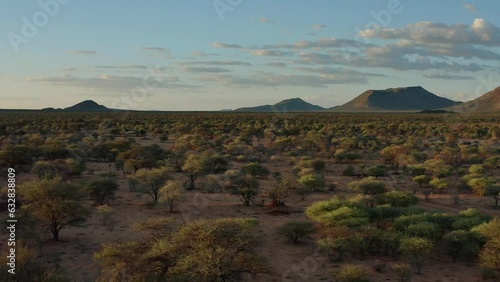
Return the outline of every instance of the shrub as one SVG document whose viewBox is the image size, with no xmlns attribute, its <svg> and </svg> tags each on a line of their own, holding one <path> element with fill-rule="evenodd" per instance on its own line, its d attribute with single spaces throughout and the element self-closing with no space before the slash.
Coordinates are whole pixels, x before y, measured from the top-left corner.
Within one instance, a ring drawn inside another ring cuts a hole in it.
<svg viewBox="0 0 500 282">
<path fill-rule="evenodd" d="M 385 271 L 387 267 L 387 263 L 383 262 L 379 260 L 376 260 L 373 267 L 374 267 L 375 271 L 379 273 L 381 273 L 385 272 Z"/>
<path fill-rule="evenodd" d="M 408 263 L 395 263 L 391 265 L 392 272 L 393 271 L 396 275 L 396 276 L 400 282 L 410 282 L 412 274 L 411 267 Z"/>
<path fill-rule="evenodd" d="M 278 228 L 278 234 L 286 237 L 294 244 L 299 243 L 302 238 L 306 237 L 315 231 L 314 223 L 307 221 L 292 221 L 286 223 Z"/>
<path fill-rule="evenodd" d="M 362 265 L 350 264 L 346 264 L 335 274 L 337 281 L 342 282 L 369 282 L 369 272 L 370 272 L 368 267 Z"/>
<path fill-rule="evenodd" d="M 414 195 L 411 193 L 403 191 L 390 191 L 380 195 L 379 200 L 379 204 L 389 204 L 394 207 L 406 207 L 417 204 L 418 202 L 418 198 Z"/>
</svg>

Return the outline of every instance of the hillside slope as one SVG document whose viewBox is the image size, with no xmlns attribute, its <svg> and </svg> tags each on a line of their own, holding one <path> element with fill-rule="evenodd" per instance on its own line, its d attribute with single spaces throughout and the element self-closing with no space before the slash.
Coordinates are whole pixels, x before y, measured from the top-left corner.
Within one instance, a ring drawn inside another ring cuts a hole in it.
<svg viewBox="0 0 500 282">
<path fill-rule="evenodd" d="M 430 92 L 419 86 L 411 87 L 391 88 L 384 90 L 370 90 L 366 91 L 354 99 L 344 105 L 335 107 L 330 109 L 331 111 L 342 112 L 360 112 L 383 111 L 414 111 L 430 109 L 436 109 L 448 107 L 460 104 L 460 102 L 456 102 L 449 99 L 438 96 Z"/>
<path fill-rule="evenodd" d="M 499 87 L 475 99 L 461 104 L 456 106 L 444 108 L 446 110 L 456 112 L 491 112 L 500 111 L 500 87 Z"/>
<path fill-rule="evenodd" d="M 267 105 L 252 107 L 240 108 L 233 111 L 237 112 L 301 112 L 322 111 L 326 109 L 306 102 L 299 98 L 290 99 L 284 100 L 276 104 L 272 105 Z"/>
</svg>

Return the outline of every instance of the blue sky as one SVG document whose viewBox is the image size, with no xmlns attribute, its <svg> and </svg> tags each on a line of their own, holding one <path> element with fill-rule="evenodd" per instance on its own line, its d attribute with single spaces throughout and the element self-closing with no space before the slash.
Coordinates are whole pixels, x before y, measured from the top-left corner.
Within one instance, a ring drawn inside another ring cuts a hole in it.
<svg viewBox="0 0 500 282">
<path fill-rule="evenodd" d="M 145 1 L 107 0 L 42 0 L 38 1 L 4 1 L 0 15 L 0 99 L 0 108 L 25 108 L 66 107 L 89 98 L 109 107 L 137 109 L 174 110 L 215 110 L 274 103 L 287 98 L 299 97 L 309 102 L 327 107 L 343 104 L 366 90 L 418 85 L 441 96 L 464 101 L 472 99 L 500 85 L 499 67 L 500 57 L 500 19 L 494 14 L 500 10 L 500 1 L 359 0 L 349 1 L 318 0 L 314 1 L 288 0 L 149 0 Z"/>
</svg>

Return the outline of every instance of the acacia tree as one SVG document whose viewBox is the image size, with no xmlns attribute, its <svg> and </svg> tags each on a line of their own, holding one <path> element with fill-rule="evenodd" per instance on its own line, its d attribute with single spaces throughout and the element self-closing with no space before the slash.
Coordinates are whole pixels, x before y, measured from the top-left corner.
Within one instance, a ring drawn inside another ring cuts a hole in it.
<svg viewBox="0 0 500 282">
<path fill-rule="evenodd" d="M 51 178 L 55 177 L 56 173 L 55 169 L 54 168 L 50 162 L 46 161 L 37 161 L 33 166 L 31 170 L 31 173 L 35 174 L 40 180 L 44 178 Z"/>
<path fill-rule="evenodd" d="M 426 256 L 430 253 L 433 247 L 432 241 L 428 239 L 416 237 L 412 237 L 408 238 L 402 238 L 400 245 L 400 250 L 413 261 L 417 269 L 417 271 L 420 275 L 423 265 L 423 261 Z"/>
<path fill-rule="evenodd" d="M 190 190 L 194 190 L 195 188 L 195 183 L 199 176 L 206 174 L 208 171 L 206 159 L 202 156 L 198 154 L 191 154 L 187 157 L 186 161 L 182 167 L 182 170 L 186 172 L 188 174 L 190 182 L 188 188 L 186 189 Z"/>
<path fill-rule="evenodd" d="M 238 196 L 244 204 L 246 207 L 250 206 L 250 203 L 253 203 L 255 198 L 258 194 L 260 185 L 258 181 L 252 178 L 248 179 L 249 178 L 245 178 L 241 180 L 240 179 L 238 187 L 233 191 L 233 194 Z"/>
<path fill-rule="evenodd" d="M 500 194 L 500 186 L 496 185 L 496 186 L 491 185 L 487 190 L 487 194 L 493 197 L 493 198 L 495 202 L 495 206 L 497 207 L 499 206 Z"/>
<path fill-rule="evenodd" d="M 91 199 L 95 202 L 96 205 L 103 205 L 106 199 L 114 198 L 114 196 L 119 187 L 116 179 L 110 178 L 104 178 L 102 179 L 98 179 L 91 181 L 89 185 L 86 187 L 86 191 L 90 194 Z"/>
<path fill-rule="evenodd" d="M 455 263 L 458 256 L 462 255 L 469 261 L 478 254 L 481 248 L 481 241 L 477 232 L 462 230 L 456 230 L 448 233 L 443 236 L 445 242 L 448 250 L 448 254 L 452 257 Z"/>
<path fill-rule="evenodd" d="M 475 194 L 481 197 L 486 193 L 489 186 L 490 186 L 490 183 L 487 178 L 481 177 L 480 178 L 476 178 L 470 179 L 467 183 L 468 186 L 471 187 Z"/>
<path fill-rule="evenodd" d="M 431 179 L 428 176 L 424 175 L 418 175 L 413 178 L 413 181 L 417 183 L 421 189 L 424 185 L 428 185 Z"/>
<path fill-rule="evenodd" d="M 477 232 L 486 239 L 486 244 L 480 254 L 480 260 L 482 268 L 500 271 L 500 218 L 497 217 L 489 222 L 481 225 L 474 228 L 473 231 Z"/>
<path fill-rule="evenodd" d="M 448 187 L 449 185 L 448 181 L 442 178 L 433 178 L 429 183 L 429 184 L 431 187 L 431 193 L 435 191 L 435 190 L 440 191 L 442 191 Z"/>
<path fill-rule="evenodd" d="M 55 241 L 59 241 L 59 234 L 60 230 L 70 225 L 76 225 L 84 222 L 89 214 L 89 210 L 84 207 L 82 203 L 84 196 L 81 187 L 70 183 L 63 182 L 61 178 L 56 178 L 52 179 L 44 179 L 40 181 L 33 181 L 27 182 L 19 187 L 19 192 L 23 199 L 24 203 L 22 209 L 26 211 L 33 217 L 37 219 L 39 223 L 47 228 L 52 234 Z"/>
<path fill-rule="evenodd" d="M 295 189 L 297 194 L 300 195 L 302 200 L 305 200 L 305 197 L 309 194 L 325 186 L 325 180 L 323 176 L 323 175 L 317 173 L 313 173 L 311 174 L 306 174 L 300 177 L 297 181 L 299 184 Z"/>
<path fill-rule="evenodd" d="M 160 191 L 167 181 L 171 178 L 173 171 L 170 167 L 159 167 L 161 168 L 149 169 L 142 169 L 138 171 L 134 177 L 139 185 L 136 191 L 149 195 L 152 199 L 154 204 L 157 204 L 160 196 Z"/>
<path fill-rule="evenodd" d="M 373 196 L 379 195 L 384 193 L 387 191 L 387 187 L 385 183 L 385 182 L 377 180 L 373 177 L 369 177 L 358 181 L 356 181 L 349 183 L 349 188 L 354 191 L 362 194 L 368 196 L 370 196 L 369 199 L 370 206 L 373 207 L 374 203 Z"/>
<path fill-rule="evenodd" d="M 433 178 L 437 178 L 444 177 L 445 175 L 449 173 L 452 167 L 444 161 L 440 159 L 434 159 L 430 160 L 427 160 L 424 164 L 424 168 L 430 172 L 432 174 Z"/>
<path fill-rule="evenodd" d="M 404 147 L 399 145 L 393 145 L 395 146 L 390 146 L 383 149 L 380 153 L 385 163 L 390 164 L 393 169 L 397 169 L 399 166 L 399 161 L 398 163 L 399 158 L 403 153 L 404 155 L 406 151 Z"/>
<path fill-rule="evenodd" d="M 168 181 L 160 190 L 160 200 L 165 203 L 169 206 L 169 211 L 172 212 L 174 208 L 182 198 L 183 190 L 182 185 L 175 181 Z"/>
<path fill-rule="evenodd" d="M 267 272 L 268 268 L 262 257 L 256 253 L 257 239 L 256 228 L 258 223 L 255 219 L 237 218 L 227 218 L 211 220 L 201 220 L 189 223 L 175 231 L 165 230 L 170 220 L 160 218 L 150 223 L 141 225 L 141 230 L 157 230 L 152 233 L 154 239 L 148 238 L 142 241 L 136 241 L 104 245 L 103 249 L 93 256 L 103 268 L 98 281 L 240 281 L 245 274 L 254 275 Z"/>
<path fill-rule="evenodd" d="M 252 177 L 255 178 L 257 177 L 262 178 L 268 176 L 270 173 L 269 169 L 261 164 L 257 163 L 258 162 L 254 162 L 245 165 L 242 167 L 242 171 L 245 175 L 248 174 Z"/>
<path fill-rule="evenodd" d="M 272 202 L 271 204 L 274 208 L 275 207 L 285 206 L 284 200 L 288 195 L 289 193 L 293 188 L 291 180 L 279 178 L 277 184 L 269 191 L 268 195 Z"/>
<path fill-rule="evenodd" d="M 313 223 L 309 221 L 290 221 L 281 226 L 277 229 L 277 233 L 282 236 L 284 236 L 294 244 L 298 244 L 302 238 L 304 238 L 311 234 L 315 232 L 315 227 Z"/>
</svg>

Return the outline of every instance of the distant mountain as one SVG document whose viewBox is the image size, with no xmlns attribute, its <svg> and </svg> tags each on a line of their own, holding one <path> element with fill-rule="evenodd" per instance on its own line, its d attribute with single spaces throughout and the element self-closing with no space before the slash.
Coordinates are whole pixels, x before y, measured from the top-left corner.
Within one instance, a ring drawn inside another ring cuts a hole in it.
<svg viewBox="0 0 500 282">
<path fill-rule="evenodd" d="M 108 112 L 113 111 L 102 105 L 100 105 L 95 102 L 91 100 L 86 100 L 70 107 L 64 109 L 61 111 L 68 112 Z"/>
<path fill-rule="evenodd" d="M 456 112 L 489 112 L 500 111 L 500 87 L 497 88 L 485 94 L 480 97 L 470 101 L 461 104 L 456 106 L 450 107 L 443 109 L 446 110 Z"/>
<path fill-rule="evenodd" d="M 324 111 L 325 108 L 315 105 L 309 103 L 299 98 L 290 99 L 284 100 L 276 104 L 272 105 L 266 105 L 254 107 L 250 107 L 240 108 L 233 111 L 237 112 L 303 112 L 320 111 Z"/>
<path fill-rule="evenodd" d="M 412 87 L 391 88 L 384 90 L 368 90 L 349 102 L 343 105 L 331 108 L 330 111 L 339 112 L 362 112 L 385 111 L 417 111 L 433 109 L 438 109 L 452 106 L 460 104 L 460 102 L 456 102 L 436 95 L 419 86 Z"/>
</svg>

